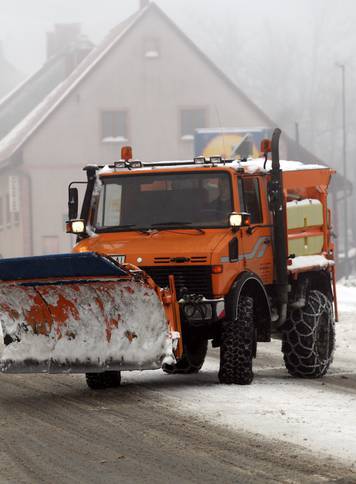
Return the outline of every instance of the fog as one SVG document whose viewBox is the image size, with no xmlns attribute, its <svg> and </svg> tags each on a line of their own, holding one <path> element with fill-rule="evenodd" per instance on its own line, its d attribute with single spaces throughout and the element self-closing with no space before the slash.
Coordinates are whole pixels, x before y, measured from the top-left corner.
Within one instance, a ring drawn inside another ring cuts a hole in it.
<svg viewBox="0 0 356 484">
<path fill-rule="evenodd" d="M 356 152 L 356 113 L 354 108 L 356 100 L 356 79 L 354 55 L 356 44 L 356 31 L 354 27 L 356 16 L 356 4 L 354 0 L 341 0 L 337 3 L 329 0 L 238 0 L 155 0 L 157 4 L 217 66 L 233 80 L 242 91 L 278 125 L 294 139 L 298 130 L 300 143 L 338 171 L 343 172 L 342 77 L 341 64 L 345 70 L 346 128 L 346 149 L 348 178 L 354 183 L 356 179 L 353 163 Z M 45 62 L 46 54 L 45 36 L 56 23 L 79 23 L 83 34 L 95 44 L 99 43 L 112 28 L 137 10 L 140 2 L 136 0 L 105 0 L 101 2 L 80 0 L 0 0 L 0 39 L 5 57 L 24 77 L 31 74 Z"/>
<path fill-rule="evenodd" d="M 244 92 L 274 120 L 294 137 L 295 123 L 299 123 L 300 141 L 315 153 L 337 166 L 341 148 L 341 73 L 336 64 L 345 64 L 346 73 L 348 142 L 348 156 L 354 156 L 355 146 L 354 130 L 356 122 L 353 107 L 355 103 L 355 63 L 353 54 L 356 44 L 356 33 L 354 27 L 356 15 L 356 3 L 352 0 L 342 0 L 336 4 L 331 0 L 252 0 L 248 2 L 237 0 L 157 0 L 156 2 L 200 48 L 234 80 Z M 30 74 L 45 61 L 45 33 L 53 28 L 54 23 L 77 22 L 82 25 L 82 32 L 96 44 L 104 37 L 111 28 L 134 12 L 138 6 L 138 0 L 106 0 L 102 2 L 79 0 L 0 0 L 0 38 L 7 59 L 24 74 Z"/>
</svg>

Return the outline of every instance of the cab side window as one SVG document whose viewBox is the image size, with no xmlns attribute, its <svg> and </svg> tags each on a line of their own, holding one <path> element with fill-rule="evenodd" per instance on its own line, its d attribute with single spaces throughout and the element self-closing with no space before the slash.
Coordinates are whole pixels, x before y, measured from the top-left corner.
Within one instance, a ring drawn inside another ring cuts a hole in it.
<svg viewBox="0 0 356 484">
<path fill-rule="evenodd" d="M 251 220 L 251 224 L 255 224 L 263 222 L 260 196 L 259 183 L 258 178 L 251 178 L 239 178 L 238 183 L 238 187 L 240 206 L 242 211 L 250 214 Z"/>
</svg>

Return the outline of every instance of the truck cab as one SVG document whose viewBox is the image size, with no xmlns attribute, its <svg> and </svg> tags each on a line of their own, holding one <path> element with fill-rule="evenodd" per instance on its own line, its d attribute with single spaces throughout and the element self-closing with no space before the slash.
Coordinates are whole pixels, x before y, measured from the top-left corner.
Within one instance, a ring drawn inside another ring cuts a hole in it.
<svg viewBox="0 0 356 484">
<path fill-rule="evenodd" d="M 269 246 L 271 229 L 267 205 L 261 202 L 267 198 L 263 194 L 265 181 L 263 176 L 245 176 L 232 166 L 179 166 L 175 168 L 143 169 L 120 171 L 98 171 L 97 178 L 86 223 L 87 231 L 75 247 L 74 251 L 98 251 L 112 256 L 121 262 L 131 263 L 143 268 L 161 285 L 167 285 L 169 273 L 175 274 L 177 291 L 181 291 L 185 288 L 193 294 L 200 294 L 206 298 L 220 298 L 228 293 L 240 265 L 260 274 L 265 285 L 271 283 L 273 275 L 273 257 Z M 248 214 L 243 219 L 244 228 L 238 226 L 245 233 L 248 228 L 250 234 L 247 239 L 237 232 L 237 227 L 232 226 L 234 214 Z"/>
</svg>

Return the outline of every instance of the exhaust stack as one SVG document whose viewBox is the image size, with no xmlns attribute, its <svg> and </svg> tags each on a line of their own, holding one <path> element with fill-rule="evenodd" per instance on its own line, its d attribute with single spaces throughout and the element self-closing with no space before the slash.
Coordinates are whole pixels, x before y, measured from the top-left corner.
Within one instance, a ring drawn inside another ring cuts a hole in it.
<svg viewBox="0 0 356 484">
<path fill-rule="evenodd" d="M 279 141 L 281 133 L 280 129 L 276 128 L 273 133 L 271 146 L 272 156 L 272 162 L 271 179 L 269 187 L 270 208 L 273 214 L 274 224 L 273 232 L 274 238 L 274 252 L 275 274 L 279 306 L 279 318 L 277 323 L 280 327 L 286 320 L 288 296 L 287 246 L 286 208 L 284 203 L 283 182 L 282 171 L 280 167 L 279 152 Z"/>
</svg>

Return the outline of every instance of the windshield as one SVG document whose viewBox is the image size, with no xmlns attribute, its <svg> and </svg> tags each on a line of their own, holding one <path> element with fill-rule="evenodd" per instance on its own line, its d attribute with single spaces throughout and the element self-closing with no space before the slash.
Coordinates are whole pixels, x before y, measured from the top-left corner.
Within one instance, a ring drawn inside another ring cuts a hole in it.
<svg viewBox="0 0 356 484">
<path fill-rule="evenodd" d="M 231 183 L 229 173 L 216 171 L 212 173 L 162 173 L 126 175 L 102 178 L 103 186 L 98 199 L 95 224 L 96 231 L 172 228 L 177 227 L 228 227 L 228 216 L 232 209 Z"/>
</svg>

